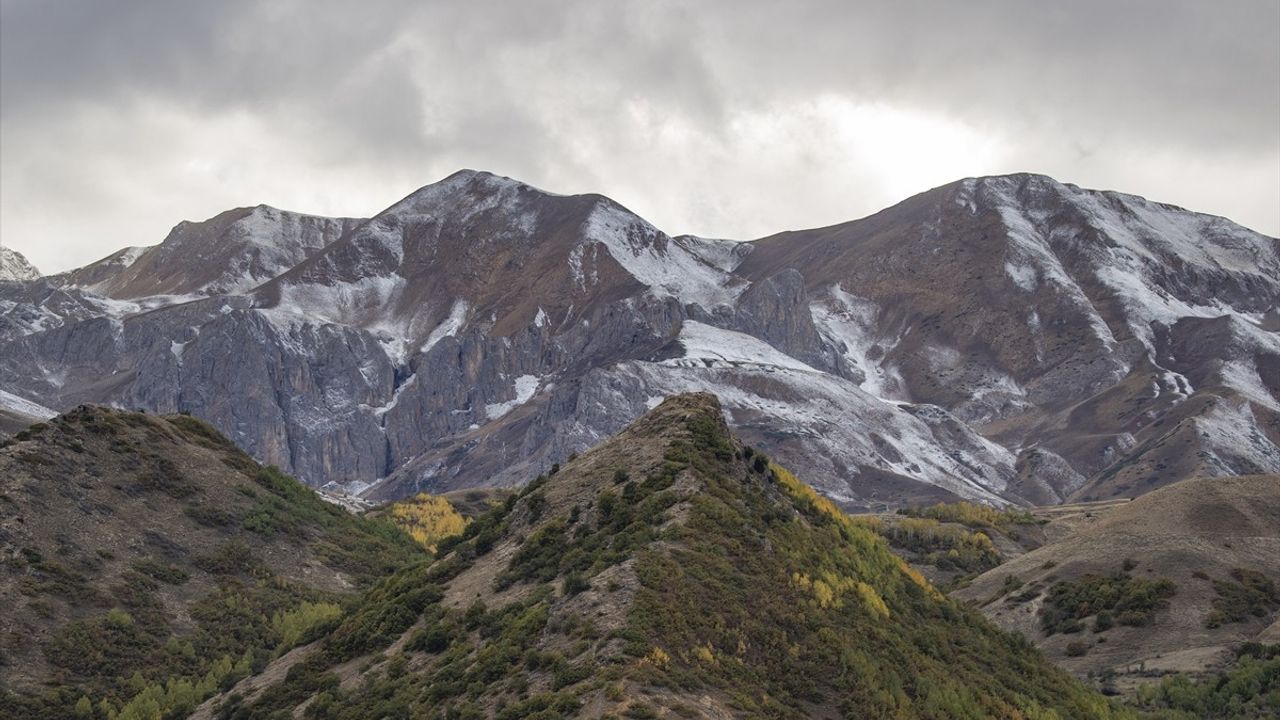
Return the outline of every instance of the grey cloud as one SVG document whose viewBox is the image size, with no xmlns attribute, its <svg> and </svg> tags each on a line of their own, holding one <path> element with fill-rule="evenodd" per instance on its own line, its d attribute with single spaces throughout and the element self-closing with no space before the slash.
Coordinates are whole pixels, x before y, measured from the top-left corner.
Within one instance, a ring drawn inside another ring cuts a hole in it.
<svg viewBox="0 0 1280 720">
<path fill-rule="evenodd" d="M 374 0 L 357 4 L 333 0 L 56 2 L 0 0 L 0 239 L 56 269 L 100 257 L 122 243 L 155 243 L 176 220 L 215 214 L 223 203 L 302 202 L 301 210 L 364 214 L 462 165 L 492 169 L 561 191 L 605 191 L 670 230 L 742 236 L 851 218 L 896 199 L 881 171 L 861 166 L 806 109 L 827 97 L 894 108 L 962 125 L 1000 145 L 1000 157 L 957 173 L 1036 170 L 1081 184 L 1111 186 L 1230 216 L 1274 235 L 1280 222 L 1280 6 L 1270 0 L 1209 3 L 1180 1 L 980 2 L 594 2 L 589 0 L 457 3 Z M 744 126 L 752 121 L 777 130 L 763 146 Z"/>
</svg>

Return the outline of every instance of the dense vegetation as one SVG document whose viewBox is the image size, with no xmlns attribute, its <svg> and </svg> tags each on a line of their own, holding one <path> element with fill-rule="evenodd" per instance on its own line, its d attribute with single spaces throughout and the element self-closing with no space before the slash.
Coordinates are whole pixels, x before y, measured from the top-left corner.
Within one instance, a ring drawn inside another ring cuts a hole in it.
<svg viewBox="0 0 1280 720">
<path fill-rule="evenodd" d="M 230 686 L 291 647 L 318 637 L 335 625 L 350 594 L 320 589 L 275 572 L 281 558 L 303 555 L 314 559 L 320 572 L 341 573 L 359 589 L 425 555 L 417 543 L 389 523 L 354 516 L 322 500 L 316 493 L 271 467 L 259 467 L 207 425 L 190 417 L 159 418 L 142 414 L 92 409 L 52 423 L 59 431 L 49 442 L 72 443 L 85 455 L 85 432 L 104 442 L 129 472 L 111 479 L 136 502 L 147 502 L 150 493 L 163 493 L 165 509 L 150 528 L 118 528 L 125 538 L 97 537 L 97 548 L 75 548 L 95 562 L 79 570 L 29 547 L 3 567 L 33 608 L 43 608 L 52 629 L 40 648 L 54 675 L 41 692 L 0 690 L 0 717 L 43 718 L 87 717 L 122 720 L 182 717 L 204 698 Z M 181 461 L 183 442 L 218 451 L 223 462 L 213 480 L 197 480 Z M 221 541 L 206 547 L 188 548 L 181 528 L 202 528 Z M 154 553 L 125 561 L 115 554 L 134 551 L 134 542 Z M 212 506 L 205 498 L 216 490 L 239 500 Z M 98 467 L 104 464 L 90 457 L 82 463 Z"/>
<path fill-rule="evenodd" d="M 1265 645 L 1250 643 L 1241 648 L 1233 665 L 1217 676 L 1201 680 L 1194 680 L 1182 675 L 1167 677 L 1157 684 L 1140 687 L 1133 703 L 1155 720 L 1197 720 L 1201 718 L 1220 718 L 1224 720 L 1261 720 L 1280 717 L 1280 645 Z"/>
<path fill-rule="evenodd" d="M 1040 624 L 1046 635 L 1078 632 L 1084 628 L 1084 620 L 1095 615 L 1094 632 L 1103 632 L 1115 623 L 1133 626 L 1143 626 L 1151 623 L 1157 611 L 1168 606 L 1168 600 L 1176 591 L 1176 586 L 1170 580 L 1163 578 L 1149 580 L 1136 578 L 1122 570 L 1106 576 L 1086 574 L 1073 581 L 1060 581 L 1051 586 L 1040 610 Z"/>
<path fill-rule="evenodd" d="M 591 698 L 625 717 L 658 717 L 662 708 L 690 718 L 700 712 L 679 698 L 711 694 L 746 716 L 803 718 L 820 706 L 857 718 L 1105 718 L 1117 715 L 1108 702 L 1046 663 L 1024 639 L 994 630 L 979 615 L 945 599 L 888 549 L 887 545 L 768 459 L 733 442 L 713 412 L 682 421 L 657 468 L 615 467 L 601 479 L 590 502 L 555 508 L 546 499 L 558 476 L 540 477 L 503 505 L 469 525 L 462 536 L 440 544 L 441 560 L 401 571 L 372 589 L 312 654 L 252 705 L 232 697 L 223 709 L 225 718 L 284 717 L 309 697 L 305 717 L 345 719 L 376 717 L 543 719 L 569 717 Z M 443 601 L 445 587 L 514 539 L 519 545 L 498 567 L 489 592 L 459 606 Z M 607 631 L 576 605 L 583 594 L 626 612 L 621 626 Z M 332 668 L 355 658 L 364 678 L 350 687 L 341 687 Z"/>
<path fill-rule="evenodd" d="M 736 707 L 749 715 L 803 718 L 813 706 L 831 708 L 850 718 L 1110 717 L 1107 703 L 1043 661 L 1023 639 L 994 630 L 980 616 L 943 598 L 890 551 L 881 540 L 775 464 L 756 465 L 759 481 L 739 478 L 732 465 L 703 456 L 699 468 L 707 489 L 695 497 L 689 521 L 679 532 L 677 550 L 643 553 L 639 567 L 643 588 L 637 595 L 631 626 L 632 652 L 651 646 L 644 677 L 650 683 L 686 689 L 713 687 L 730 694 Z"/>
<path fill-rule="evenodd" d="M 886 525 L 882 533 L 891 544 L 913 554 L 913 560 L 935 566 L 942 570 L 952 570 L 970 573 L 979 572 L 999 565 L 1002 559 L 990 537 L 985 532 L 971 530 L 952 524 L 944 524 L 936 519 L 925 517 L 908 517 Z"/>
<path fill-rule="evenodd" d="M 425 493 L 421 493 L 415 496 L 393 503 L 386 514 L 392 522 L 406 532 L 431 552 L 436 552 L 438 543 L 447 538 L 461 535 L 469 522 L 446 498 Z"/>
<path fill-rule="evenodd" d="M 902 508 L 893 516 L 854 515 L 855 522 L 882 536 L 913 565 L 935 567 L 939 572 L 932 576 L 945 588 L 963 583 L 1005 561 L 992 538 L 998 534 L 1025 546 L 1024 529 L 1042 524 L 1025 510 L 1001 509 L 964 501 L 915 508 Z"/>
<path fill-rule="evenodd" d="M 941 503 L 921 508 L 904 508 L 898 513 L 910 517 L 926 518 L 945 523 L 956 523 L 975 529 L 992 528 L 1008 531 L 1020 526 L 1036 525 L 1040 522 L 1027 511 L 1015 509 L 1001 509 L 985 505 L 964 501 L 950 503 Z"/>
</svg>

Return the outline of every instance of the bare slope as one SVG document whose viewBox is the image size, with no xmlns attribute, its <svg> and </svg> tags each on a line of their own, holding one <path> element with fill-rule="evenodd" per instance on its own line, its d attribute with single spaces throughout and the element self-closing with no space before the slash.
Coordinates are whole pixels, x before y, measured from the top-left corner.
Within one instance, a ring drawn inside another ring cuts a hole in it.
<svg viewBox="0 0 1280 720">
<path fill-rule="evenodd" d="M 1274 642 L 1274 625 L 1280 618 L 1280 587 L 1270 603 L 1255 593 L 1252 603 L 1227 603 L 1218 587 L 1243 599 L 1242 588 L 1259 579 L 1280 582 L 1280 475 L 1188 480 L 1154 491 L 1127 503 L 1085 506 L 1069 514 L 1070 533 L 985 573 L 954 595 L 977 604 L 996 624 L 1032 638 L 1050 658 L 1077 674 L 1119 672 L 1125 685 L 1146 673 L 1211 670 L 1223 664 L 1234 648 L 1247 641 Z M 1170 581 L 1174 592 L 1150 614 L 1149 622 L 1134 626 L 1123 624 L 1123 607 L 1110 609 L 1116 626 L 1096 633 L 1096 618 L 1105 603 L 1079 609 L 1080 631 L 1044 633 L 1042 610 L 1051 600 L 1056 583 L 1079 583 L 1087 575 L 1105 578 L 1126 575 L 1133 580 L 1147 582 Z M 1232 607 L 1241 610 L 1234 619 L 1213 614 Z M 1077 644 L 1077 657 L 1067 651 L 1072 642 Z"/>
</svg>

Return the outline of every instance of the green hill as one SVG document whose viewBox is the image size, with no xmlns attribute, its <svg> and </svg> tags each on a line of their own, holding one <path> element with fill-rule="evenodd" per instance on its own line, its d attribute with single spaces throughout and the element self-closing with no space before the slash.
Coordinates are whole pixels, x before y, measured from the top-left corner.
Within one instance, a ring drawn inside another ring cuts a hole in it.
<svg viewBox="0 0 1280 720">
<path fill-rule="evenodd" d="M 272 468 L 262 468 L 204 423 L 185 416 L 160 417 L 84 406 L 45 424 L 34 425 L 0 446 L 0 634 L 0 718 L 135 718 L 182 717 L 203 699 L 259 669 L 292 645 L 322 633 L 342 615 L 342 605 L 395 570 L 430 558 L 419 545 L 391 524 L 352 516 Z"/>
<path fill-rule="evenodd" d="M 1047 662 L 1025 639 L 998 630 L 975 612 L 941 595 L 894 554 L 876 534 L 860 526 L 782 469 L 730 436 L 714 396 L 697 394 L 673 397 L 608 441 L 532 483 L 496 510 L 470 523 L 462 537 L 440 544 L 441 560 L 400 570 L 367 592 L 326 635 L 277 660 L 198 710 L 194 717 L 418 718 L 700 717 L 835 718 L 1102 718 L 1128 716 Z"/>
</svg>

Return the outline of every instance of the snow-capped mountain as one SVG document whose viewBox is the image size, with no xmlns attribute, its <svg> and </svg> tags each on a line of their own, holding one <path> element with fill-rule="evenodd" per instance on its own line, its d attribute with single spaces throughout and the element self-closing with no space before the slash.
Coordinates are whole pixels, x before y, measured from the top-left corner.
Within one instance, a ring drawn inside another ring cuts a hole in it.
<svg viewBox="0 0 1280 720">
<path fill-rule="evenodd" d="M 154 246 L 125 248 L 99 261 L 61 276 L 60 282 L 118 300 L 132 300 L 143 297 L 172 296 L 178 300 L 248 291 L 288 270 L 338 239 L 347 231 L 364 221 L 350 218 L 327 218 L 284 211 L 265 205 L 233 209 L 202 222 L 183 222 L 174 227 L 164 241 Z"/>
<path fill-rule="evenodd" d="M 39 271 L 20 253 L 11 249 L 0 246 L 0 282 L 21 282 L 33 280 L 40 276 Z"/>
<path fill-rule="evenodd" d="M 1117 193 L 1087 191 L 1034 174 L 970 179 L 931 190 L 863 220 L 745 242 L 667 235 L 607 197 L 556 195 L 489 173 L 463 171 L 421 189 L 367 220 L 315 218 L 259 206 L 179 225 L 160 246 L 125 250 L 72 273 L 4 285 L 0 293 L 0 388 L 57 410 L 90 400 L 205 417 L 254 454 L 317 485 L 339 482 L 381 499 L 429 489 L 521 482 L 611 434 L 670 394 L 703 389 L 718 394 L 736 432 L 850 506 L 959 496 L 1013 502 L 1134 494 L 1194 474 L 1280 472 L 1280 253 L 1278 242 L 1227 221 Z"/>
</svg>

